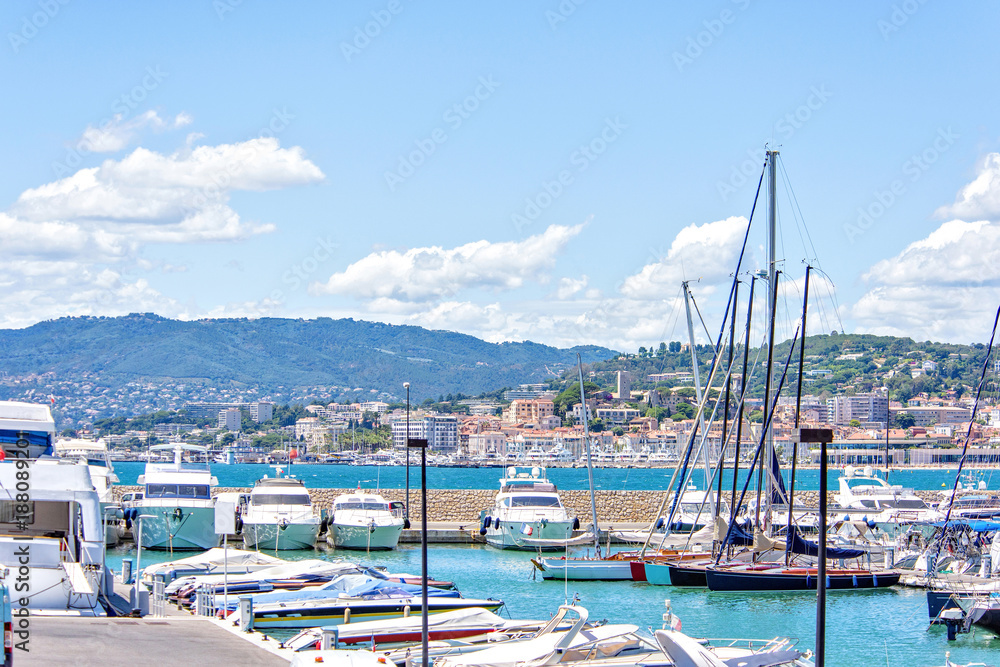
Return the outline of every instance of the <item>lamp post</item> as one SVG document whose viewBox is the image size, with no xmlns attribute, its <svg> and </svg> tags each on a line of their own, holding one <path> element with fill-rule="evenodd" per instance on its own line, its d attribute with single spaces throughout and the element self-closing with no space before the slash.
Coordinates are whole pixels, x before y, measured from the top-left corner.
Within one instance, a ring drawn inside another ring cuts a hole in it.
<svg viewBox="0 0 1000 667">
<path fill-rule="evenodd" d="M 404 519 L 406 528 L 409 528 L 409 510 L 410 506 L 409 481 L 410 454 L 409 450 L 410 444 L 410 382 L 404 382 L 404 387 L 406 391 L 406 438 L 405 442 L 406 448 L 406 470 L 405 477 L 406 481 L 405 504 L 405 515 Z"/>
<path fill-rule="evenodd" d="M 429 442 L 426 438 L 409 440 L 408 447 L 419 447 L 421 451 L 421 496 L 422 500 L 421 515 L 421 551 L 422 571 L 421 580 L 422 606 L 422 635 L 423 665 L 428 666 L 429 644 L 428 576 L 427 553 L 427 510 L 426 477 L 426 450 Z"/>
<path fill-rule="evenodd" d="M 799 443 L 820 443 L 820 474 L 819 507 L 820 511 L 818 549 L 817 587 L 816 636 L 814 654 L 814 662 L 817 667 L 824 667 L 825 661 L 826 582 L 826 577 L 827 493 L 827 444 L 833 441 L 833 433 L 831 429 L 799 428 Z"/>
</svg>

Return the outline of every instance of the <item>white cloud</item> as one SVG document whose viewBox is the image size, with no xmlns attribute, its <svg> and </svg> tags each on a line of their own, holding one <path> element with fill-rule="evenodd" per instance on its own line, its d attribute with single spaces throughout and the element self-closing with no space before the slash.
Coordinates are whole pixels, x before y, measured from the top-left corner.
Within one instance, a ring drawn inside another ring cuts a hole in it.
<svg viewBox="0 0 1000 667">
<path fill-rule="evenodd" d="M 582 229 L 583 225 L 570 227 L 553 225 L 540 234 L 521 241 L 495 243 L 483 240 L 448 249 L 435 246 L 410 249 L 404 252 L 393 250 L 374 253 L 348 266 L 343 272 L 333 274 L 326 283 L 315 283 L 310 288 L 311 293 L 349 295 L 364 299 L 386 299 L 424 301 L 445 299 L 465 288 L 484 288 L 498 290 L 515 289 L 530 281 L 547 282 L 547 271 L 555 265 L 555 258 Z"/>
<path fill-rule="evenodd" d="M 665 255 L 645 266 L 637 273 L 626 278 L 621 287 L 621 293 L 631 298 L 657 300 L 676 293 L 682 281 L 703 279 L 707 284 L 728 281 L 728 277 L 734 270 L 748 221 L 743 217 L 731 217 L 726 219 L 701 225 L 692 224 L 682 229 L 677 235 Z"/>
<path fill-rule="evenodd" d="M 0 283 L 4 288 L 0 326 L 21 326 L 43 319 L 69 315 L 114 314 L 152 310 L 166 316 L 186 315 L 177 302 L 153 289 L 145 279 L 125 276 L 131 271 L 178 270 L 174 265 L 148 261 L 141 255 L 145 245 L 232 241 L 273 230 L 273 225 L 246 222 L 228 205 L 231 192 L 239 190 L 260 191 L 321 181 L 325 177 L 299 147 L 281 148 L 276 138 L 260 138 L 238 143 L 193 148 L 189 145 L 168 156 L 139 147 L 119 161 L 107 159 L 101 166 L 77 171 L 71 176 L 24 191 L 8 211 L 0 214 Z M 233 311 L 270 313 L 273 304 L 249 302 L 226 307 Z M 162 123 L 155 114 L 140 116 L 135 122 L 150 124 Z M 172 121 L 177 126 L 188 124 L 191 118 L 183 113 Z"/>
<path fill-rule="evenodd" d="M 862 331 L 889 335 L 901 335 L 924 339 L 972 343 L 988 336 L 996 308 L 1000 300 L 1000 223 L 952 221 L 944 223 L 927 237 L 909 245 L 896 257 L 878 262 L 862 277 L 868 284 L 868 290 L 849 310 Z"/>
<path fill-rule="evenodd" d="M 181 112 L 171 121 L 165 121 L 159 117 L 156 111 L 150 110 L 126 121 L 121 114 L 116 114 L 113 119 L 104 123 L 100 127 L 88 126 L 76 144 L 78 150 L 97 153 L 117 152 L 127 147 L 138 135 L 142 130 L 148 127 L 156 131 L 162 131 L 166 129 L 177 128 L 190 124 L 194 119 L 185 112 Z"/>
<path fill-rule="evenodd" d="M 959 218 L 965 220 L 987 220 L 1000 223 L 1000 153 L 989 153 L 983 160 L 975 179 L 960 190 L 953 205 L 941 207 L 935 214 L 942 218 Z"/>
<path fill-rule="evenodd" d="M 578 279 L 565 277 L 560 279 L 556 293 L 556 297 L 561 300 L 569 299 L 582 291 L 587 287 L 589 279 L 585 274 Z"/>
</svg>

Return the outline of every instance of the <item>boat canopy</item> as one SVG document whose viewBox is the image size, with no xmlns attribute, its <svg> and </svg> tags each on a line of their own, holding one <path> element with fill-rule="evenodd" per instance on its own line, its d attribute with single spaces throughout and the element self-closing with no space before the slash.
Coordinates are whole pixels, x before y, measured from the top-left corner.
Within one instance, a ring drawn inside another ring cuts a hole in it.
<svg viewBox="0 0 1000 667">
<path fill-rule="evenodd" d="M 1000 523 L 994 521 L 978 520 L 953 520 L 946 522 L 937 522 L 932 525 L 941 528 L 955 529 L 968 528 L 975 532 L 985 532 L 1000 531 Z"/>
<path fill-rule="evenodd" d="M 813 556 L 818 556 L 819 553 L 818 544 L 804 539 L 796 527 L 790 532 L 786 540 L 786 549 L 792 553 Z M 833 547 L 827 546 L 826 551 L 827 558 L 841 558 L 848 559 L 859 558 L 866 552 L 862 549 L 854 549 Z"/>
</svg>

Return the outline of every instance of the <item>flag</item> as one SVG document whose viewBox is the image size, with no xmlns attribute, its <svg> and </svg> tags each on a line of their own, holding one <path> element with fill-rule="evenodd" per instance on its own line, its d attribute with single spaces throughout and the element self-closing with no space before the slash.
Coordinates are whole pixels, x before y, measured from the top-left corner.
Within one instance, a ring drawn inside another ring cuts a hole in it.
<svg viewBox="0 0 1000 667">
<path fill-rule="evenodd" d="M 532 526 L 526 523 L 522 523 L 522 526 L 520 532 L 525 535 L 530 536 L 533 532 Z"/>
</svg>

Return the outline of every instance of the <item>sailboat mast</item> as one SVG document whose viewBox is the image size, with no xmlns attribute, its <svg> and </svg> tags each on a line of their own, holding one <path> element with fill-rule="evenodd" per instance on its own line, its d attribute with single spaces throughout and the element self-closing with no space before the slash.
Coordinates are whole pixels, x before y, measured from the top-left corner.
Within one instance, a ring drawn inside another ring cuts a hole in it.
<svg viewBox="0 0 1000 667">
<path fill-rule="evenodd" d="M 582 359 L 578 352 L 578 368 L 580 389 L 581 405 L 583 417 L 584 428 L 585 444 L 592 515 L 592 521 L 594 537 L 595 555 L 599 560 L 601 557 L 601 553 L 596 503 L 593 478 L 593 473 L 587 412 L 587 408 L 582 371 Z"/>
<path fill-rule="evenodd" d="M 778 151 L 767 151 L 768 171 L 768 235 L 767 252 L 769 297 L 767 301 L 767 309 L 768 335 L 769 345 L 774 346 L 774 327 L 776 312 L 777 290 L 776 244 L 777 210 L 776 191 Z M 768 428 L 765 434 L 765 460 L 770 464 L 774 447 L 773 436 L 773 430 Z M 773 373 L 772 358 L 769 353 L 766 371 L 766 386 L 770 387 Z M 768 513 L 771 509 L 770 492 L 766 496 L 766 506 Z M 765 394 L 765 411 L 767 408 L 767 398 Z"/>
<path fill-rule="evenodd" d="M 690 306 L 690 290 L 688 281 L 682 283 L 684 294 L 686 315 L 693 372 L 693 376 L 696 394 L 697 405 L 702 405 L 702 393 L 699 370 L 699 364 L 697 355 L 693 329 L 693 323 Z M 710 478 L 709 451 L 710 447 L 706 447 L 704 451 L 705 477 L 707 483 Z M 705 430 L 704 415 L 702 410 L 698 415 L 699 419 L 699 429 L 707 438 L 707 433 Z"/>
</svg>

